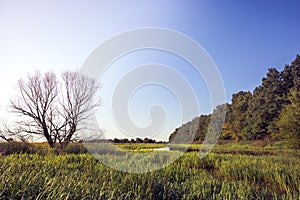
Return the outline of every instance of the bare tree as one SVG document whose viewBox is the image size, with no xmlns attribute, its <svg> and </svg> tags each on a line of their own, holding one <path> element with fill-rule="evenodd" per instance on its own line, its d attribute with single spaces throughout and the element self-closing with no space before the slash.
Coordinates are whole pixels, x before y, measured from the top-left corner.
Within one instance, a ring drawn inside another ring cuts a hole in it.
<svg viewBox="0 0 300 200">
<path fill-rule="evenodd" d="M 98 83 L 96 81 L 76 72 L 67 72 L 63 73 L 61 82 L 58 81 L 56 75 L 51 72 L 47 72 L 42 76 L 38 71 L 33 75 L 28 75 L 27 80 L 19 80 L 18 85 L 18 95 L 15 100 L 11 101 L 12 112 L 16 113 L 20 115 L 20 120 L 17 121 L 18 129 L 14 132 L 25 136 L 30 135 L 41 136 L 45 138 L 51 148 L 55 147 L 55 144 L 59 143 L 61 149 L 65 148 L 75 137 L 75 133 L 82 129 L 95 109 L 100 105 L 100 100 L 93 101 L 96 93 L 100 88 Z"/>
<path fill-rule="evenodd" d="M 63 148 L 70 142 L 76 131 L 82 130 L 89 121 L 93 112 L 100 104 L 100 100 L 92 101 L 95 94 L 100 88 L 99 84 L 95 81 L 87 77 L 76 72 L 65 72 L 62 76 L 63 82 L 63 86 L 62 90 L 65 91 L 61 101 L 62 109 L 59 113 L 65 121 L 60 131 L 58 139 Z"/>
<path fill-rule="evenodd" d="M 3 130 L 0 130 L 0 141 L 4 141 L 10 143 L 11 142 L 11 138 L 8 138 L 6 134 L 5 134 Z"/>
<path fill-rule="evenodd" d="M 13 129 L 10 125 L 6 120 L 0 120 L 0 139 L 1 143 L 3 141 L 10 143 L 15 139 L 20 140 L 24 142 L 25 140 L 26 139 L 22 136 L 18 134 L 16 134 L 17 132 L 18 131 L 14 130 Z"/>
</svg>

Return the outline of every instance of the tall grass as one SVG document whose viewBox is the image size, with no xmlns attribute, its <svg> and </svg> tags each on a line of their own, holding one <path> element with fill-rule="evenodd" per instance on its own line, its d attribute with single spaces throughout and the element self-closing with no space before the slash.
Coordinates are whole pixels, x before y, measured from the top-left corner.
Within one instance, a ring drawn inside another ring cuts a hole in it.
<svg viewBox="0 0 300 200">
<path fill-rule="evenodd" d="M 300 199 L 300 168 L 299 151 L 289 156 L 283 155 L 269 156 L 236 155 L 211 153 L 201 160 L 197 152 L 187 153 L 170 165 L 163 169 L 143 174 L 136 174 L 117 171 L 106 166 L 88 154 L 76 154 L 58 156 L 31 154 L 15 154 L 0 157 L 0 199 Z"/>
</svg>

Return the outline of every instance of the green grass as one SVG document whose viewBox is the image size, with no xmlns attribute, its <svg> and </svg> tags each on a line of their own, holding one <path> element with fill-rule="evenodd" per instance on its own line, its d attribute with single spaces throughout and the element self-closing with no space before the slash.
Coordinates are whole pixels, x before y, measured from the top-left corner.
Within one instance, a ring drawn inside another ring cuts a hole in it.
<svg viewBox="0 0 300 200">
<path fill-rule="evenodd" d="M 166 146 L 166 144 L 160 143 L 162 144 L 158 143 L 137 143 L 133 144 L 118 144 L 116 145 L 122 149 L 133 152 L 146 152 L 151 151 L 155 148 L 161 148 Z"/>
<path fill-rule="evenodd" d="M 296 150 L 291 150 L 282 154 L 272 155 L 254 155 L 211 153 L 202 159 L 197 152 L 187 153 L 167 167 L 156 171 L 140 174 L 121 172 L 106 166 L 89 154 L 68 154 L 59 156 L 31 154 L 14 154 L 0 157 L 0 199 L 300 199 L 300 152 Z M 114 154 L 106 158 L 113 159 Z M 167 152 L 161 152 L 162 156 Z M 133 155 L 132 160 L 136 160 Z"/>
</svg>

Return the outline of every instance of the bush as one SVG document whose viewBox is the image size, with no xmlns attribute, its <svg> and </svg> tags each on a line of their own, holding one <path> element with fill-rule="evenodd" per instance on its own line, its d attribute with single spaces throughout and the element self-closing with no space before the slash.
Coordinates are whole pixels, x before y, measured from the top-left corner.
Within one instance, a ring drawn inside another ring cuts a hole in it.
<svg viewBox="0 0 300 200">
<path fill-rule="evenodd" d="M 70 143 L 63 151 L 63 153 L 68 153 L 79 154 L 88 153 L 87 149 L 85 147 L 82 143 Z"/>
<path fill-rule="evenodd" d="M 8 155 L 16 153 L 18 154 L 23 153 L 35 153 L 36 150 L 35 149 L 32 145 L 22 142 L 11 142 L 9 143 L 0 143 L 0 151 L 2 155 Z"/>
<path fill-rule="evenodd" d="M 11 142 L 9 143 L 0 143 L 0 155 L 21 154 L 25 154 L 23 153 L 30 154 L 36 154 L 43 155 L 54 154 L 58 154 L 59 150 L 58 148 L 51 149 L 46 143 L 33 143 L 15 142 Z M 61 153 L 65 153 L 80 154 L 89 152 L 87 150 L 82 143 L 70 143 Z"/>
</svg>

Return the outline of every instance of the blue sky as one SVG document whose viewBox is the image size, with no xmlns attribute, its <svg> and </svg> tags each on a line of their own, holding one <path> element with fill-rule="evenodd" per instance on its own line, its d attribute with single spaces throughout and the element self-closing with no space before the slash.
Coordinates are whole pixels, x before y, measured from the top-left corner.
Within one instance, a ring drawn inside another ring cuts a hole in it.
<svg viewBox="0 0 300 200">
<path fill-rule="evenodd" d="M 0 118 L 7 118 L 6 107 L 14 94 L 14 88 L 19 78 L 25 77 L 28 72 L 51 70 L 58 73 L 64 70 L 79 69 L 90 53 L 104 41 L 119 33 L 142 27 L 158 27 L 172 29 L 183 33 L 191 37 L 204 47 L 216 64 L 223 78 L 228 101 L 230 100 L 232 94 L 241 90 L 253 90 L 260 82 L 269 67 L 276 67 L 281 70 L 285 64 L 289 64 L 300 51 L 300 0 L 294 0 L 285 1 L 271 0 L 260 1 L 256 0 L 248 1 L 234 0 L 180 1 L 162 0 L 142 1 L 110 1 L 46 0 L 42 1 L 0 0 L 0 90 L 1 94 L 0 105 Z M 159 62 L 175 66 L 183 66 L 185 63 L 169 55 L 159 55 L 155 52 L 144 52 L 143 56 L 138 53 L 130 57 L 131 61 L 125 58 L 119 62 L 123 64 L 132 62 L 139 65 L 145 62 Z M 203 101 L 200 107 L 200 112 L 207 113 L 211 111 L 208 94 L 203 81 L 193 77 L 193 71 L 183 70 L 194 87 L 202 89 L 203 95 L 198 94 Z M 165 131 L 155 137 L 158 139 L 167 139 L 169 132 L 181 123 L 176 100 L 168 100 L 169 104 L 165 109 L 170 110 L 172 118 Z M 144 125 L 149 123 L 149 116 L 142 119 L 143 104 L 134 104 L 134 101 L 140 102 L 144 100 L 142 93 L 136 94 L 129 106 L 137 110 L 132 116 L 135 121 Z M 115 128 L 111 121 L 100 121 L 100 125 L 107 131 L 107 137 L 123 137 Z M 172 96 L 167 94 L 161 94 L 162 90 L 149 87 L 148 93 L 153 94 L 153 99 L 146 105 L 148 106 L 161 99 L 169 99 L 163 95 Z M 103 105 L 99 111 L 101 120 L 111 114 L 109 109 L 104 107 L 110 103 L 103 101 Z M 110 83 L 104 83 L 103 86 L 108 88 Z M 117 63 L 114 68 L 118 70 Z"/>
</svg>

